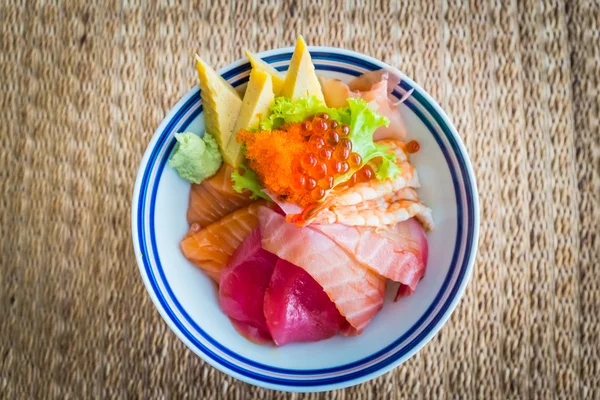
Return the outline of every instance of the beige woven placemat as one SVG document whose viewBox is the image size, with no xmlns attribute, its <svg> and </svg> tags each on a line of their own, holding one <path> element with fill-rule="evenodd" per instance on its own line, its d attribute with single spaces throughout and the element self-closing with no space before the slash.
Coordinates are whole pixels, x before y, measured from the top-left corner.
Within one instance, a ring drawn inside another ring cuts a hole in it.
<svg viewBox="0 0 600 400">
<path fill-rule="evenodd" d="M 137 166 L 154 129 L 176 101 L 196 82 L 193 59 L 196 50 L 217 68 L 240 57 L 245 47 L 258 50 L 291 45 L 301 32 L 310 44 L 338 46 L 364 52 L 400 68 L 427 89 L 451 115 L 470 152 L 479 185 L 482 217 L 479 253 L 472 281 L 452 318 L 431 343 L 396 370 L 368 383 L 345 390 L 307 397 L 346 399 L 397 398 L 600 398 L 600 91 L 600 6 L 597 2 L 523 1 L 327 1 L 186 1 L 43 1 L 3 0 L 0 11 L 0 398 L 305 398 L 252 387 L 228 377 L 205 364 L 176 338 L 159 316 L 145 292 L 133 254 L 130 237 L 130 202 Z"/>
</svg>

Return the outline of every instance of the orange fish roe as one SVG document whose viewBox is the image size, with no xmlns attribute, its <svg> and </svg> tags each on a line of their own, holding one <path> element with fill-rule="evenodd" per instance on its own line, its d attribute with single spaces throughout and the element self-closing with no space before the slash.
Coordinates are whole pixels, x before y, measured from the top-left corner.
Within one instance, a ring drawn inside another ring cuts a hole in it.
<svg viewBox="0 0 600 400">
<path fill-rule="evenodd" d="M 241 129 L 237 135 L 237 140 L 246 144 L 246 156 L 250 167 L 256 172 L 264 186 L 277 195 L 285 196 L 286 200 L 305 206 L 313 202 L 310 192 L 293 190 L 294 180 L 293 162 L 297 160 L 306 152 L 308 138 L 302 134 L 301 124 L 290 124 L 278 130 L 251 132 Z"/>
<path fill-rule="evenodd" d="M 340 125 L 337 121 L 330 121 L 328 114 L 323 113 L 297 124 L 291 124 L 283 127 L 279 130 L 255 132 L 239 131 L 237 140 L 246 143 L 246 155 L 249 161 L 249 165 L 258 175 L 264 186 L 277 195 L 284 196 L 286 200 L 305 207 L 324 200 L 328 191 L 333 188 L 335 177 L 352 170 L 354 172 L 344 186 L 351 186 L 359 182 L 366 182 L 374 176 L 374 170 L 369 166 L 362 166 L 362 156 L 352 151 L 352 142 L 348 138 L 350 127 L 344 124 Z"/>
</svg>

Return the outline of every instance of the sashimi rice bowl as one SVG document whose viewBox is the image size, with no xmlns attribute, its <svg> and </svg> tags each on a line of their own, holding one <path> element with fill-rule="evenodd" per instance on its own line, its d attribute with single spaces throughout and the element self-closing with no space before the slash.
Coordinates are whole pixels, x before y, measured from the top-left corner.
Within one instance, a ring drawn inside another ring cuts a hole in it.
<svg viewBox="0 0 600 400">
<path fill-rule="evenodd" d="M 421 348 L 445 323 L 464 291 L 473 267 L 478 233 L 478 202 L 473 173 L 464 146 L 447 116 L 429 95 L 397 70 L 367 56 L 341 49 L 308 47 L 301 36 L 294 47 L 253 54 L 217 72 L 197 54 L 196 59 L 199 84 L 182 99 L 158 128 L 145 154 L 138 174 L 133 201 L 133 238 L 140 271 L 154 304 L 172 329 L 195 353 L 223 372 L 259 386 L 292 391 L 319 391 L 349 386 L 371 379 L 397 366 Z"/>
</svg>

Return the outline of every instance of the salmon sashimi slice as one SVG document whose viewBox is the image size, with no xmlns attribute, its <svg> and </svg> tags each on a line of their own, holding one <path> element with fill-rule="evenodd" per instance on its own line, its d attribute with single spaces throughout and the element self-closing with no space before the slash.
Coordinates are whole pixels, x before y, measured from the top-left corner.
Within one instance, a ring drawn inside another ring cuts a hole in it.
<svg viewBox="0 0 600 400">
<path fill-rule="evenodd" d="M 347 333 L 359 333 L 363 330 L 383 306 L 386 279 L 367 268 L 356 260 L 322 232 L 310 227 L 299 228 L 292 224 L 285 222 L 285 217 L 272 210 L 263 207 L 258 210 L 259 223 L 261 231 L 263 248 L 275 254 L 279 257 L 302 268 L 312 276 L 321 286 L 351 326 Z"/>
<path fill-rule="evenodd" d="M 362 226 L 347 226 L 339 224 L 323 225 L 314 225 L 313 228 L 322 232 L 355 257 L 357 261 L 363 264 L 379 274 L 391 280 L 405 285 L 414 290 L 417 284 L 424 274 L 427 262 L 428 246 L 424 231 L 421 225 L 414 218 L 395 225 L 386 229 L 379 229 Z"/>
<path fill-rule="evenodd" d="M 219 282 L 221 271 L 237 248 L 242 242 L 258 224 L 257 212 L 259 208 L 265 208 L 266 202 L 259 201 L 253 203 L 246 207 L 233 212 L 216 222 L 201 230 L 197 224 L 193 224 L 188 233 L 181 241 L 180 246 L 183 254 L 187 259 L 207 273 L 210 277 Z"/>
<path fill-rule="evenodd" d="M 224 163 L 217 173 L 212 177 L 199 184 L 192 184 L 190 192 L 188 209 L 187 214 L 187 220 L 190 225 L 196 223 L 203 227 L 207 226 L 236 210 L 246 206 L 252 202 L 249 193 L 238 193 L 233 190 L 231 175 L 235 169 Z"/>
</svg>

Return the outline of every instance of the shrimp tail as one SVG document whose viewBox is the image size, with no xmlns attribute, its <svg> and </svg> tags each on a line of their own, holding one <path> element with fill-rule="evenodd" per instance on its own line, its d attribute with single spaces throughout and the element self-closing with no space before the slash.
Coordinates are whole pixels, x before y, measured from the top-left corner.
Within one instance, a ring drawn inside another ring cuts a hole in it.
<svg viewBox="0 0 600 400">
<path fill-rule="evenodd" d="M 290 214 L 286 216 L 286 221 L 289 223 L 295 223 L 299 227 L 303 227 L 307 226 L 312 223 L 317 216 L 323 211 L 329 208 L 334 202 L 335 196 L 330 196 L 323 201 L 319 203 L 315 203 L 308 206 L 299 214 Z"/>
</svg>

